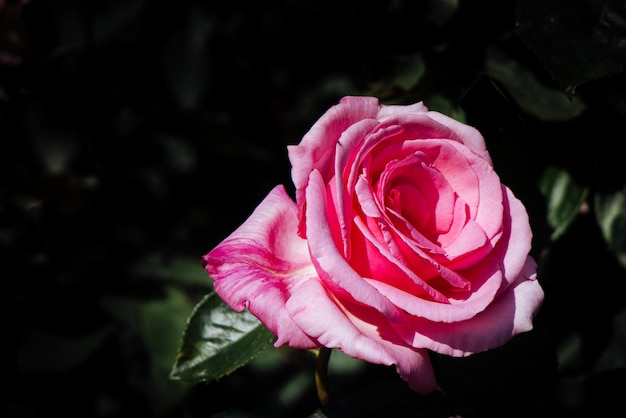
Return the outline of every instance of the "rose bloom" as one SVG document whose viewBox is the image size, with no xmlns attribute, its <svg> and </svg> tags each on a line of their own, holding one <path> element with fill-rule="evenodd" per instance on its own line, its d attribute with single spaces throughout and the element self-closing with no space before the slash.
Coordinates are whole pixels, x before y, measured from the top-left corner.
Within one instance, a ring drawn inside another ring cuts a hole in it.
<svg viewBox="0 0 626 418">
<path fill-rule="evenodd" d="M 378 364 L 395 365 L 397 372 L 416 392 L 427 393 L 435 389 L 436 381 L 427 350 L 451 356 L 465 356 L 500 346 L 516 334 L 528 331 L 544 297 L 536 276 L 536 262 L 529 256 L 532 235 L 526 209 L 494 172 L 484 139 L 477 130 L 419 104 L 382 106 L 373 97 L 345 97 L 318 120 L 298 145 L 287 147 L 297 196 L 295 203 L 282 186 L 276 186 L 237 230 L 201 259 L 219 296 L 237 312 L 246 308 L 277 336 L 276 347 L 286 344 L 297 349 L 324 347 L 335 348 L 352 357 Z"/>
</svg>

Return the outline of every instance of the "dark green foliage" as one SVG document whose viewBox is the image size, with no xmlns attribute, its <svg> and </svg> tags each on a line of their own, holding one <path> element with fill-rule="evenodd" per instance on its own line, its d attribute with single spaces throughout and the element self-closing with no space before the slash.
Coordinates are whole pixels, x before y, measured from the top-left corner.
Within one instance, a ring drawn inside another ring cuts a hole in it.
<svg viewBox="0 0 626 418">
<path fill-rule="evenodd" d="M 212 292 L 208 295 L 196 306 L 189 319 L 180 349 L 171 373 L 172 378 L 195 382 L 216 380 L 232 372 L 247 363 L 261 351 L 271 345 L 274 337 L 258 320 L 247 311 L 240 313 L 235 312 L 223 302 L 216 293 Z"/>
<path fill-rule="evenodd" d="M 522 0 L 517 2 L 517 27 L 522 38 L 544 63 L 546 67 L 571 97 L 578 86 L 591 80 L 615 74 L 624 70 L 626 63 L 624 52 L 624 44 L 626 40 L 626 6 L 622 0 L 587 0 L 579 1 L 557 0 L 546 1 L 536 0 Z"/>
</svg>

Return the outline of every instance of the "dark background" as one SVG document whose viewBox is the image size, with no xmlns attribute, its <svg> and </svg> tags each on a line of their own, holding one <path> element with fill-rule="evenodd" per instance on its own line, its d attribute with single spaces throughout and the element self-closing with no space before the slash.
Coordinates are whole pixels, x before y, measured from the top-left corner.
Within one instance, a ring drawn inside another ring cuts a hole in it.
<svg viewBox="0 0 626 418">
<path fill-rule="evenodd" d="M 391 104 L 420 102 L 480 128 L 502 179 L 527 206 L 535 235 L 532 254 L 540 263 L 540 279 L 547 297 L 533 332 L 521 335 L 500 349 L 459 360 L 432 354 L 442 388 L 426 398 L 409 392 L 392 369 L 337 358 L 330 368 L 339 399 L 324 409 L 325 416 L 596 416 L 598 410 L 622 411 L 626 361 L 625 266 L 617 261 L 625 247 L 620 229 L 607 242 L 594 211 L 594 197 L 623 191 L 626 100 L 623 70 L 626 14 L 622 2 L 458 1 L 226 1 L 0 0 L 0 277 L 3 283 L 1 320 L 3 372 L 1 415 L 15 417 L 305 417 L 319 408 L 312 383 L 312 357 L 307 353 L 273 349 L 220 381 L 191 384 L 168 379 L 187 316 L 211 286 L 199 259 L 239 225 L 273 186 L 280 183 L 292 192 L 285 146 L 296 143 L 322 113 L 346 94 L 372 94 Z M 560 200 L 579 204 L 567 221 L 551 222 L 544 175 L 548 167 L 558 167 L 575 186 Z M 565 230 L 559 237 L 552 236 L 556 224 Z"/>
</svg>

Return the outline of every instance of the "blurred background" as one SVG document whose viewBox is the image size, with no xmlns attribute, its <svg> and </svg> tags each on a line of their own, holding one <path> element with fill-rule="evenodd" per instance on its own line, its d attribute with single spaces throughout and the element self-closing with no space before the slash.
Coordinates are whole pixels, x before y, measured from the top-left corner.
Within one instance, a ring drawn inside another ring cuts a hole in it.
<svg viewBox="0 0 626 418">
<path fill-rule="evenodd" d="M 284 0 L 280 1 L 0 0 L 0 257 L 3 381 L 0 414 L 5 417 L 152 417 L 156 418 L 358 416 L 482 417 L 595 416 L 597 410 L 621 411 L 626 379 L 626 176 L 624 165 L 626 101 L 626 5 L 621 1 L 491 1 L 436 0 L 344 1 Z M 377 95 L 385 104 L 424 101 L 427 106 L 477 127 L 483 133 L 501 179 L 526 204 L 534 232 L 533 255 L 538 261 L 546 299 L 533 331 L 519 336 L 500 349 L 462 359 L 432 355 L 441 386 L 435 395 L 423 397 L 410 393 L 391 368 L 369 365 L 333 353 L 329 372 L 339 400 L 321 410 L 314 391 L 312 354 L 285 349 L 268 349 L 243 368 L 215 382 L 193 383 L 169 379 L 188 315 L 211 287 L 199 259 L 239 225 L 276 183 L 292 192 L 286 146 L 297 142 L 321 114 L 344 95 Z"/>
</svg>

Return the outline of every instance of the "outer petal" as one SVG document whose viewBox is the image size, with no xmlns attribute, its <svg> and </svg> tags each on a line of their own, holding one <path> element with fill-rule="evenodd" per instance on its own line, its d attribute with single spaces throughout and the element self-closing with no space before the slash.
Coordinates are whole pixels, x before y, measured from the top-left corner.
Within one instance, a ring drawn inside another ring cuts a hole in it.
<svg viewBox="0 0 626 418">
<path fill-rule="evenodd" d="M 413 346 L 427 348 L 440 353 L 455 356 L 464 356 L 494 348 L 500 346 L 517 334 L 531 330 L 533 326 L 532 321 L 542 304 L 544 295 L 543 291 L 536 279 L 536 265 L 533 259 L 528 257 L 522 272 L 508 289 L 489 305 L 487 309 L 469 320 L 453 323 L 438 323 L 428 322 L 416 317 L 407 317 L 407 321 L 397 326 L 396 330 L 400 335 L 412 334 Z"/>
<path fill-rule="evenodd" d="M 529 254 L 532 236 L 526 212 L 521 202 L 515 198 L 508 188 L 502 185 L 504 200 L 504 232 L 498 245 L 486 259 L 476 267 L 466 271 L 466 276 L 471 270 L 478 271 L 474 284 L 479 277 L 486 281 L 479 290 L 468 299 L 458 304 L 424 307 L 425 314 L 407 317 L 397 322 L 397 331 L 416 347 L 427 348 L 440 353 L 456 356 L 462 356 L 496 347 L 504 343 L 516 334 L 530 330 L 532 326 L 532 319 L 543 302 L 543 292 L 536 278 L 536 264 Z M 434 319 L 433 313 L 443 313 L 448 311 L 457 313 L 454 318 L 439 317 L 436 323 L 425 318 Z M 468 315 L 477 306 L 476 301 L 485 308 L 476 315 Z M 497 274 L 489 278 L 490 264 Z M 426 302 L 416 301 L 413 306 L 417 309 Z M 402 297 L 398 290 L 390 289 L 396 291 L 388 296 Z M 389 292 L 376 284 L 380 291 L 386 294 Z M 404 306 L 401 300 L 396 300 L 397 305 Z M 487 305 L 479 302 L 492 299 Z M 484 296 L 478 296 L 488 289 Z"/>
<path fill-rule="evenodd" d="M 496 259 L 493 264 L 483 263 L 478 267 L 473 267 L 473 273 L 464 274 L 464 278 L 470 280 L 476 289 L 471 291 L 459 292 L 459 300 L 450 299 L 451 303 L 442 303 L 426 299 L 406 292 L 400 288 L 392 286 L 380 281 L 365 279 L 396 306 L 404 310 L 407 314 L 420 319 L 417 323 L 435 324 L 444 328 L 446 323 L 457 323 L 473 317 L 490 306 L 501 286 L 502 275 L 495 265 Z M 404 317 L 394 320 L 395 323 L 401 323 L 407 319 Z M 427 327 L 423 332 L 430 332 Z M 425 346 L 414 345 L 419 348 Z"/>
<path fill-rule="evenodd" d="M 530 252 L 532 239 L 532 231 L 530 227 L 528 215 L 524 206 L 513 194 L 506 186 L 502 186 L 504 198 L 505 217 L 503 221 L 505 230 L 508 231 L 508 235 L 504 235 L 500 240 L 494 251 L 494 255 L 502 260 L 504 275 L 505 280 L 509 283 L 513 282 L 521 273 L 523 269 L 527 267 L 527 256 Z"/>
<path fill-rule="evenodd" d="M 291 174 L 296 190 L 296 200 L 301 211 L 304 200 L 304 192 L 310 173 L 315 169 L 321 172 L 325 180 L 329 180 L 327 176 L 333 170 L 335 146 L 343 132 L 347 130 L 350 126 L 364 119 L 375 118 L 379 108 L 377 99 L 372 97 L 357 97 L 349 96 L 341 99 L 339 103 L 328 110 L 311 128 L 305 135 L 297 146 L 288 146 L 288 153 L 292 168 Z"/>
<path fill-rule="evenodd" d="M 312 277 L 317 276 L 308 253 L 306 242 L 297 235 L 297 207 L 287 194 L 283 186 L 276 186 L 242 225 L 214 249 L 202 258 L 202 262 L 210 276 L 215 280 L 214 285 L 215 290 L 230 307 L 237 311 L 241 311 L 246 308 L 264 323 L 279 338 L 274 345 L 279 346 L 286 343 L 295 348 L 311 348 L 319 346 L 317 342 L 305 334 L 293 321 L 286 311 L 285 304 L 301 283 Z"/>
<path fill-rule="evenodd" d="M 321 283 L 315 280 L 309 280 L 301 286 L 302 291 L 288 301 L 287 308 L 294 319 L 305 332 L 314 337 L 324 346 L 339 349 L 351 357 L 378 364 L 390 365 L 394 364 L 400 376 L 407 381 L 412 389 L 421 393 L 432 392 L 436 386 L 435 376 L 426 350 L 409 348 L 385 323 L 385 319 L 377 312 L 370 310 L 358 316 L 329 297 Z M 367 323 L 363 317 L 368 318 L 380 323 Z"/>
<path fill-rule="evenodd" d="M 377 115 L 378 119 L 381 119 L 397 115 L 405 115 L 408 113 L 424 113 L 428 112 L 428 108 L 421 102 L 409 105 L 382 105 Z"/>
<path fill-rule="evenodd" d="M 428 116 L 434 120 L 448 127 L 454 134 L 453 136 L 458 139 L 465 145 L 488 162 L 491 165 L 493 165 L 491 158 L 487 150 L 485 140 L 478 130 L 470 126 L 460 122 L 446 115 L 433 111 L 428 112 Z"/>
</svg>

